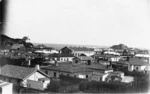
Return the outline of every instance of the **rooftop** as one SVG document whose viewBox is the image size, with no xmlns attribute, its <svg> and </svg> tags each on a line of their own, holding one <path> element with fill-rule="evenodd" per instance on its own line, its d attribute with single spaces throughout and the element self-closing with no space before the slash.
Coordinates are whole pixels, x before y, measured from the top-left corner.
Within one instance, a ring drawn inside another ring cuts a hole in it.
<svg viewBox="0 0 150 94">
<path fill-rule="evenodd" d="M 60 64 L 57 66 L 49 66 L 41 68 L 42 69 L 52 70 L 59 71 L 67 72 L 71 73 L 82 72 L 86 72 L 84 71 L 88 72 L 92 72 L 92 70 L 85 68 L 79 67 L 75 65 L 68 63 L 62 63 L 64 64 Z"/>
<path fill-rule="evenodd" d="M 76 65 L 83 68 L 84 67 L 85 68 L 99 70 L 104 70 L 102 71 L 109 70 L 113 70 L 113 68 L 109 67 L 107 69 L 107 66 L 101 64 L 95 63 L 90 64 L 92 65 L 82 64 Z"/>
<path fill-rule="evenodd" d="M 13 65 L 6 65 L 2 67 L 1 70 L 1 74 L 0 75 L 1 75 L 5 76 L 19 79 L 23 79 L 36 70 L 33 68 L 22 67 Z"/>
</svg>

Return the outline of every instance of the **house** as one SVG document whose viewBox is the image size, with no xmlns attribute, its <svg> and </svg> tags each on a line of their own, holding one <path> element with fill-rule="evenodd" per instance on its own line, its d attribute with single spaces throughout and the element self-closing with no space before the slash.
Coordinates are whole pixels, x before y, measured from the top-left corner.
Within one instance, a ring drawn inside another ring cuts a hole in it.
<svg viewBox="0 0 150 94">
<path fill-rule="evenodd" d="M 36 66 L 36 68 L 31 68 L 23 67 L 12 65 L 6 65 L 1 68 L 0 79 L 7 82 L 10 82 L 16 85 L 25 87 L 34 89 L 43 90 L 45 89 L 50 82 L 50 77 L 41 71 L 39 70 L 39 66 Z"/>
<path fill-rule="evenodd" d="M 108 73 L 95 72 L 93 72 L 93 75 L 92 75 L 90 80 L 97 81 L 105 81 L 108 75 Z"/>
<path fill-rule="evenodd" d="M 25 53 L 26 49 L 24 45 L 24 44 L 15 43 L 17 44 L 13 44 L 10 48 L 11 53 L 12 52 L 19 51 L 24 51 Z"/>
<path fill-rule="evenodd" d="M 100 64 L 93 62 L 95 63 L 90 64 L 92 65 L 82 64 L 84 63 L 75 65 L 79 67 L 91 69 L 93 71 L 100 72 L 104 73 L 113 72 L 113 69 L 114 68 L 110 67 Z"/>
<path fill-rule="evenodd" d="M 90 56 L 94 54 L 95 54 L 95 52 L 93 48 L 81 47 L 65 47 L 61 49 L 61 53 L 70 54 L 72 54 L 77 57 L 78 56 L 82 55 L 80 54 L 85 54 L 86 56 Z"/>
<path fill-rule="evenodd" d="M 55 77 L 59 78 L 60 75 L 64 75 L 68 76 L 75 77 L 83 79 L 88 79 L 92 74 L 92 70 L 90 69 L 79 67 L 70 63 L 60 63 L 56 66 L 51 66 L 41 67 L 41 70 L 45 73 L 51 77 Z"/>
<path fill-rule="evenodd" d="M 13 84 L 11 83 L 0 80 L 0 94 L 13 94 Z"/>
<path fill-rule="evenodd" d="M 113 72 L 113 69 L 109 67 L 104 66 L 99 64 L 85 65 L 87 64 L 78 64 L 64 63 L 60 63 L 56 66 L 51 66 L 41 67 L 41 70 L 51 77 L 55 77 L 59 78 L 61 76 L 59 75 L 64 75 L 68 76 L 75 77 L 83 79 L 88 79 L 89 81 L 93 80 L 98 81 L 105 81 L 105 78 L 108 76 L 109 72 Z"/>
<path fill-rule="evenodd" d="M 140 59 L 144 59 L 146 62 L 150 63 L 150 55 L 148 54 L 137 54 L 133 57 L 136 57 Z"/>
<path fill-rule="evenodd" d="M 108 54 L 103 55 L 101 54 L 96 54 L 92 57 L 94 57 L 96 62 L 100 62 L 100 60 L 102 60 L 112 62 L 117 62 L 121 59 L 120 56 Z"/>
<path fill-rule="evenodd" d="M 79 56 L 74 58 L 73 59 L 73 63 L 75 64 L 82 63 L 86 63 L 91 64 L 92 63 L 94 59 L 92 57 L 88 56 Z"/>
<path fill-rule="evenodd" d="M 70 54 L 66 54 L 61 53 L 57 54 L 53 54 L 49 55 L 50 59 L 54 60 L 58 62 L 73 62 L 74 55 Z"/>
<path fill-rule="evenodd" d="M 110 67 L 105 66 L 100 64 L 94 63 L 90 64 L 92 65 L 81 64 L 76 66 L 83 68 L 84 69 L 89 69 L 93 71 L 92 75 L 87 79 L 89 80 L 92 81 L 90 80 L 99 81 L 105 81 L 106 79 L 106 78 L 110 72 L 113 72 L 113 69 Z"/>
<path fill-rule="evenodd" d="M 128 62 L 128 70 L 131 71 L 135 70 L 136 71 L 147 71 L 147 67 L 149 66 L 149 63 L 141 59 L 137 58 L 130 58 Z"/>
<path fill-rule="evenodd" d="M 120 56 L 120 53 L 119 53 L 112 51 L 105 51 L 104 54 L 109 55 L 115 55 Z"/>
<path fill-rule="evenodd" d="M 34 47 L 35 52 L 38 53 L 51 54 L 55 53 L 59 53 L 60 52 L 51 47 L 48 47 L 42 44 L 43 45 L 38 45 Z"/>
</svg>

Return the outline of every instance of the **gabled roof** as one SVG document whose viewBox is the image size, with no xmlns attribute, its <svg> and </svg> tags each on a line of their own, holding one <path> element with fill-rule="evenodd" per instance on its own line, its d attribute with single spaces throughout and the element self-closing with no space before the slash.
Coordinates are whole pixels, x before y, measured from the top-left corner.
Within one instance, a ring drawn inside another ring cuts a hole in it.
<svg viewBox="0 0 150 94">
<path fill-rule="evenodd" d="M 12 78 L 21 79 L 22 80 L 26 78 L 33 73 L 37 71 L 42 74 L 49 78 L 46 74 L 40 71 L 35 69 L 36 68 L 30 68 L 18 66 L 12 65 L 6 65 L 2 67 L 1 70 L 1 74 L 0 75 Z"/>
<path fill-rule="evenodd" d="M 0 75 L 1 75 L 13 78 L 22 79 L 23 79 L 36 70 L 34 69 L 36 68 L 31 68 L 23 67 L 12 65 L 6 65 L 2 67 L 1 70 L 1 74 Z"/>
<path fill-rule="evenodd" d="M 94 51 L 94 49 L 85 47 L 70 47 L 68 48 L 74 51 Z"/>
</svg>

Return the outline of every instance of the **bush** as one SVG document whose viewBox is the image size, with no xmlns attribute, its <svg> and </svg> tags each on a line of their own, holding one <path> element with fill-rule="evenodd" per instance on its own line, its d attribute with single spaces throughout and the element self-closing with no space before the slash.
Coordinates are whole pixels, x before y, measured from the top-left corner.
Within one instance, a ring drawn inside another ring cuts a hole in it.
<svg viewBox="0 0 150 94">
<path fill-rule="evenodd" d="M 77 84 L 86 79 L 82 79 L 69 76 L 62 75 L 61 74 L 59 78 L 61 79 L 61 80 L 69 82 L 73 84 Z"/>
<path fill-rule="evenodd" d="M 67 86 L 71 84 L 67 81 L 60 81 L 60 85 L 63 86 Z"/>
<path fill-rule="evenodd" d="M 51 81 L 49 85 L 47 87 L 46 91 L 58 92 L 60 87 L 60 85 L 58 81 Z"/>
<path fill-rule="evenodd" d="M 87 90 L 87 82 L 84 81 L 80 83 L 79 86 L 79 90 L 83 91 L 86 90 Z"/>
</svg>

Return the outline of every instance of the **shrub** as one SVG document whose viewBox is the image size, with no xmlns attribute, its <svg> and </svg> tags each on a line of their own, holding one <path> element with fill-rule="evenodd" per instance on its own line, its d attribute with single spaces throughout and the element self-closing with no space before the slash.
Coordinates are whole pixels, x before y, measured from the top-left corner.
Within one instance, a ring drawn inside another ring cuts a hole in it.
<svg viewBox="0 0 150 94">
<path fill-rule="evenodd" d="M 60 81 L 60 85 L 62 86 L 66 86 L 71 84 L 67 81 Z"/>
<path fill-rule="evenodd" d="M 47 87 L 46 91 L 58 92 L 60 87 L 60 85 L 58 81 L 51 81 L 49 85 Z"/>
<path fill-rule="evenodd" d="M 86 90 L 87 90 L 87 82 L 84 81 L 80 83 L 79 86 L 79 90 L 83 91 Z"/>
</svg>

